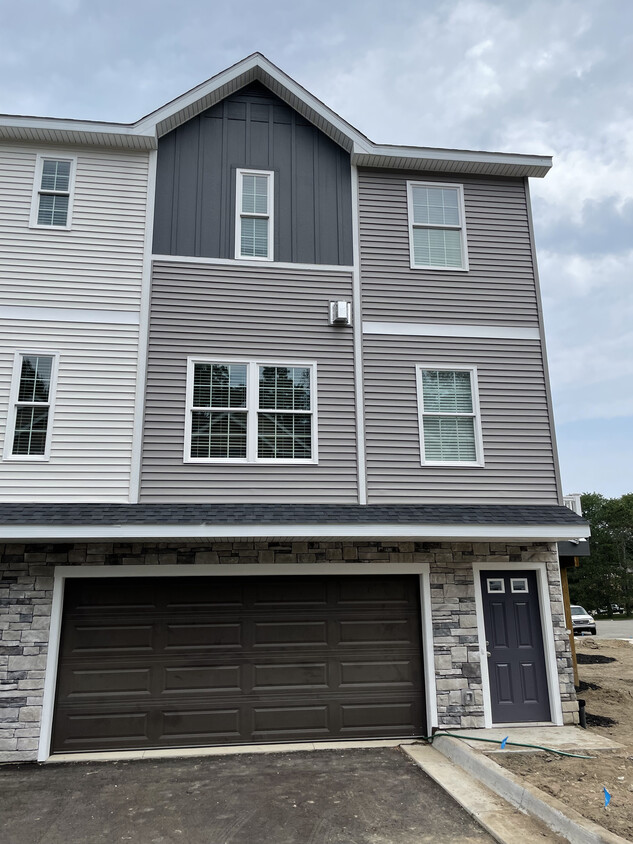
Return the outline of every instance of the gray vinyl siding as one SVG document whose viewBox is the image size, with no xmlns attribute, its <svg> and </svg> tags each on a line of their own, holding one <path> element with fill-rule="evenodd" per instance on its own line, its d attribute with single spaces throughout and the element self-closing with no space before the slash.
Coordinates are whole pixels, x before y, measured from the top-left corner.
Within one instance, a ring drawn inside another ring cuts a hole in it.
<svg viewBox="0 0 633 844">
<path fill-rule="evenodd" d="M 528 212 L 524 183 L 521 179 L 469 177 L 361 170 L 359 176 L 361 260 L 363 291 L 363 318 L 370 321 L 436 322 L 538 326 L 538 310 L 530 241 Z M 463 185 L 470 270 L 466 271 L 411 269 L 407 207 L 407 180 L 453 182 Z"/>
<path fill-rule="evenodd" d="M 539 341 L 377 336 L 364 336 L 365 420 L 369 503 L 557 503 L 557 489 L 542 356 Z M 472 468 L 421 466 L 415 364 L 477 366 L 485 467 Z"/>
<path fill-rule="evenodd" d="M 357 480 L 352 329 L 328 325 L 328 301 L 351 298 L 351 273 L 266 267 L 253 268 L 155 261 L 153 276 L 141 496 L 141 502 L 179 501 L 184 502 L 327 502 L 357 503 Z M 197 464 L 183 462 L 187 359 L 188 355 L 317 362 L 318 465 Z"/>
<path fill-rule="evenodd" d="M 228 98 L 159 139 L 153 254 L 231 258 L 235 255 L 235 196 L 236 168 L 256 168 L 274 171 L 275 213 L 274 256 L 276 261 L 300 263 L 342 265 L 352 265 L 351 174 L 349 154 L 257 82 Z"/>
</svg>

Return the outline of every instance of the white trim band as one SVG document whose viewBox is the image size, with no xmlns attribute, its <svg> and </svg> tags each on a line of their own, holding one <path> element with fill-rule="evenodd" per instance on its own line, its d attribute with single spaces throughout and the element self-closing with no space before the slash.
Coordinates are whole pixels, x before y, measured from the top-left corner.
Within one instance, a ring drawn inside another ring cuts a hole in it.
<svg viewBox="0 0 633 844">
<path fill-rule="evenodd" d="M 414 538 L 446 541 L 467 539 L 505 541 L 523 540 L 553 542 L 590 535 L 588 526 L 584 529 L 578 525 L 530 525 L 398 524 L 269 524 L 211 525 L 207 524 L 177 525 L 162 524 L 156 525 L 129 524 L 117 525 L 7 525 L 0 527 L 0 540 L 60 540 L 151 539 L 155 538 L 174 539 L 198 539 L 245 538 L 261 539 L 293 537 L 316 537 L 328 539 L 407 539 Z"/>
<path fill-rule="evenodd" d="M 338 273 L 349 276 L 354 270 L 354 266 L 344 265 L 310 264 L 273 261 L 275 260 L 260 260 L 244 258 L 235 258 L 227 259 L 196 256 L 152 254 L 152 262 L 162 262 L 175 264 L 186 263 L 210 266 L 248 267 L 260 269 L 264 267 L 274 269 L 295 270 L 304 272 L 309 271 L 317 274 L 322 272 L 333 273 Z"/>
<path fill-rule="evenodd" d="M 364 321 L 363 326 L 363 334 L 369 334 L 413 336 L 458 337 L 494 339 L 540 340 L 539 328 L 497 325 L 486 325 L 435 323 L 385 322 L 378 322 Z"/>
<path fill-rule="evenodd" d="M 76 323 L 91 323 L 137 325 L 140 321 L 139 311 L 62 308 L 55 308 L 32 306 L 7 306 L 0 308 L 0 319 L 71 322 Z"/>
</svg>

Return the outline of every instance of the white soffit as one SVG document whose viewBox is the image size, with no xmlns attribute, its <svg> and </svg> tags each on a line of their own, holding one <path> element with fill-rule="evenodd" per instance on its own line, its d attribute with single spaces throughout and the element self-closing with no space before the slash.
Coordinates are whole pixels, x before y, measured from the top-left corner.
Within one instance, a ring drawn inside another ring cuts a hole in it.
<svg viewBox="0 0 633 844">
<path fill-rule="evenodd" d="M 27 539 L 31 541 L 84 540 L 167 539 L 242 539 L 275 540 L 295 538 L 319 538 L 323 540 L 387 539 L 451 541 L 456 540 L 533 541 L 554 542 L 589 535 L 589 527 L 583 528 L 578 525 L 538 525 L 428 524 L 314 524 L 188 525 L 145 525 L 124 524 L 120 525 L 8 525 L 0 527 L 0 538 L 6 541 Z"/>
<path fill-rule="evenodd" d="M 0 139 L 49 143 L 82 144 L 147 150 L 157 147 L 157 139 L 253 81 L 259 80 L 274 93 L 351 154 L 352 164 L 363 167 L 450 172 L 492 176 L 543 177 L 552 166 L 551 157 L 514 154 L 382 145 L 375 144 L 287 75 L 261 54 L 255 53 L 132 124 L 115 124 L 5 115 L 0 117 Z"/>
</svg>

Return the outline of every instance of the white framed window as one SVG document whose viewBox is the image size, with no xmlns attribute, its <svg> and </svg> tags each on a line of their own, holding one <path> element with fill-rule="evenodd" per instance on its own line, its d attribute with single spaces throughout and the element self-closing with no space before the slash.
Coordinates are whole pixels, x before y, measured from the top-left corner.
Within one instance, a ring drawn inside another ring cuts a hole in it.
<svg viewBox="0 0 633 844">
<path fill-rule="evenodd" d="M 487 578 L 487 593 L 505 593 L 505 584 L 503 578 Z"/>
<path fill-rule="evenodd" d="M 433 182 L 417 182 L 409 181 L 407 187 L 410 255 L 410 266 L 414 269 L 457 270 L 468 270 L 467 240 L 466 235 L 463 186 L 458 184 Z"/>
<path fill-rule="evenodd" d="M 480 467 L 484 465 L 476 368 L 418 365 L 416 374 L 418 397 L 421 461 L 422 465 L 467 466 Z"/>
<path fill-rule="evenodd" d="M 263 261 L 274 261 L 274 175 L 273 171 L 237 169 L 236 200 L 235 258 Z"/>
<path fill-rule="evenodd" d="M 528 593 L 528 583 L 527 578 L 511 578 L 511 593 Z"/>
<path fill-rule="evenodd" d="M 36 161 L 35 175 L 30 222 L 31 227 L 66 229 L 71 229 L 76 162 L 76 157 L 63 155 L 58 156 L 38 154 Z"/>
<path fill-rule="evenodd" d="M 8 420 L 4 448 L 4 460 L 45 461 L 50 458 L 55 392 L 58 364 L 58 357 L 56 353 L 33 351 L 22 351 L 15 354 Z"/>
<path fill-rule="evenodd" d="M 187 406 L 184 462 L 228 463 L 317 463 L 316 364 L 312 362 L 189 358 L 187 380 Z"/>
</svg>

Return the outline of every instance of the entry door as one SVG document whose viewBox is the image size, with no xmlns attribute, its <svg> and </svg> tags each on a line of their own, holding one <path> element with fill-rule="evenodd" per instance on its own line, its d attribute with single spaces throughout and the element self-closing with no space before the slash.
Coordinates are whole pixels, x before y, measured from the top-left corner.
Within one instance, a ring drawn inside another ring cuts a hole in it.
<svg viewBox="0 0 633 844">
<path fill-rule="evenodd" d="M 551 717 L 536 575 L 536 571 L 480 571 L 486 636 L 486 644 L 493 723 L 514 723 L 540 721 L 549 721 Z"/>
</svg>

